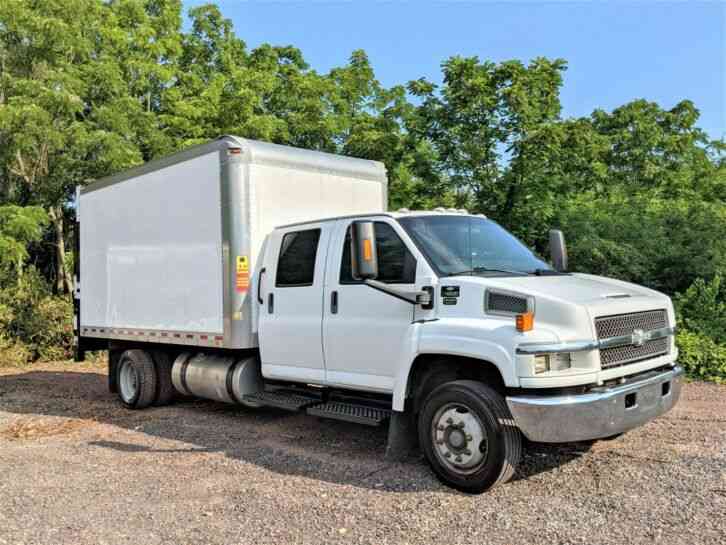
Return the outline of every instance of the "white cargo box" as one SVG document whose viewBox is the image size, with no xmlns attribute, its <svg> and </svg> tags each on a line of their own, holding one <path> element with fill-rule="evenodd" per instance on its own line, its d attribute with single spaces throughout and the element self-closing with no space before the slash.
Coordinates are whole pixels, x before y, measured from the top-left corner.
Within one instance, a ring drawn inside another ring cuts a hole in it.
<svg viewBox="0 0 726 545">
<path fill-rule="evenodd" d="M 251 348 L 257 346 L 255 291 L 257 278 L 255 263 L 265 238 L 275 226 L 326 217 L 386 211 L 387 187 L 385 167 L 380 163 L 226 136 L 220 139 L 101 180 L 81 189 L 78 206 L 80 225 L 80 326 L 82 336 L 231 348 Z"/>
</svg>

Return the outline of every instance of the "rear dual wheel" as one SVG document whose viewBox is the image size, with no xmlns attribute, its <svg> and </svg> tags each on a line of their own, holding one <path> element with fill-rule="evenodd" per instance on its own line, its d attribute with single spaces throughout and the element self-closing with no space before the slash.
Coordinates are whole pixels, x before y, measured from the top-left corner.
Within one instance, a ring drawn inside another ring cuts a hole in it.
<svg viewBox="0 0 726 545">
<path fill-rule="evenodd" d="M 513 475 L 521 453 L 521 435 L 515 424 L 504 399 L 497 391 L 482 383 L 468 380 L 459 380 L 445 383 L 433 390 L 427 397 L 419 416 L 418 428 L 420 444 L 428 461 L 438 478 L 447 485 L 468 493 L 481 493 L 498 484 L 508 481 Z"/>
<path fill-rule="evenodd" d="M 117 364 L 117 388 L 119 397 L 124 405 L 131 409 L 143 409 L 153 404 L 158 406 L 168 404 L 172 399 L 175 393 L 171 380 L 171 360 L 165 352 L 156 350 L 151 353 L 141 349 L 131 349 L 123 352 Z"/>
<path fill-rule="evenodd" d="M 123 352 L 117 365 L 118 378 L 117 379 L 118 393 L 122 402 L 127 408 L 136 409 L 146 408 L 154 402 L 156 395 L 157 380 L 154 363 L 149 353 L 139 349 L 131 349 Z"/>
</svg>

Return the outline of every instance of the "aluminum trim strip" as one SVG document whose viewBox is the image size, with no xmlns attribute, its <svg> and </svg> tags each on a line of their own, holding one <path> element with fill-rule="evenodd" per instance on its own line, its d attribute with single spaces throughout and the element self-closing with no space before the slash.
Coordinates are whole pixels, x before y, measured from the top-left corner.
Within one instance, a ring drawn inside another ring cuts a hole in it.
<svg viewBox="0 0 726 545">
<path fill-rule="evenodd" d="M 155 330 L 123 327 L 91 326 L 83 325 L 81 329 L 83 338 L 141 341 L 163 344 L 199 346 L 207 346 L 225 348 L 232 348 L 225 340 L 224 335 L 217 332 L 177 331 Z"/>
<path fill-rule="evenodd" d="M 667 327 L 646 331 L 637 331 L 630 335 L 625 335 L 603 339 L 599 341 L 599 348 L 610 348 L 628 345 L 640 346 L 645 342 L 674 335 L 676 328 L 674 327 Z"/>
<path fill-rule="evenodd" d="M 517 346 L 516 353 L 522 355 L 527 355 L 548 354 L 564 352 L 577 352 L 595 350 L 599 348 L 599 341 L 585 340 L 581 341 L 574 341 L 555 343 L 541 343 L 521 344 Z"/>
<path fill-rule="evenodd" d="M 614 337 L 597 341 L 593 340 L 573 341 L 554 343 L 527 343 L 518 345 L 516 349 L 516 354 L 526 355 L 549 354 L 563 352 L 576 352 L 629 345 L 640 346 L 645 342 L 675 335 L 676 327 L 667 327 L 636 334 Z"/>
</svg>

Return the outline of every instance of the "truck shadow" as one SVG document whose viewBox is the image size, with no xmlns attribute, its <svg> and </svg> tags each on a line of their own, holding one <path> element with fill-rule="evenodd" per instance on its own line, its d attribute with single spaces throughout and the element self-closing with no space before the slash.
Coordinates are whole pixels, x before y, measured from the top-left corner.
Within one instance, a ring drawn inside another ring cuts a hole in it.
<svg viewBox="0 0 726 545">
<path fill-rule="evenodd" d="M 271 409 L 250 410 L 244 407 L 197 399 L 182 399 L 167 407 L 154 407 L 141 411 L 128 410 L 107 390 L 105 374 L 90 372 L 73 372 L 30 371 L 22 374 L 0 376 L 0 410 L 19 415 L 50 416 L 87 420 L 90 424 L 101 423 L 171 441 L 168 446 L 148 445 L 143 439 L 138 442 L 125 442 L 112 439 L 91 440 L 86 443 L 92 447 L 112 449 L 132 455 L 155 453 L 193 454 L 198 453 L 221 453 L 231 458 L 250 463 L 280 474 L 300 476 L 364 488 L 400 492 L 433 489 L 452 493 L 456 492 L 438 483 L 421 456 L 412 456 L 404 462 L 389 462 L 384 459 L 387 430 L 331 420 L 320 420 L 310 416 Z M 555 446 L 528 443 L 515 480 L 527 479 L 566 464 L 587 452 L 589 444 L 559 445 Z"/>
</svg>

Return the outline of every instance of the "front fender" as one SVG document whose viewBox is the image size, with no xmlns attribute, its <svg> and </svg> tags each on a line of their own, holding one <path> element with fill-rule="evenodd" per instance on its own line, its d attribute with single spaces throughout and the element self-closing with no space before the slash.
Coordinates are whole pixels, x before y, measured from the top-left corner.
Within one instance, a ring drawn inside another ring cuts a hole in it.
<svg viewBox="0 0 726 545">
<path fill-rule="evenodd" d="M 518 387 L 519 383 L 513 358 L 514 350 L 513 341 L 517 334 L 513 324 L 509 323 L 504 324 L 501 320 L 463 319 L 439 319 L 418 325 L 417 345 L 407 362 L 399 369 L 394 386 L 392 405 L 393 411 L 403 411 L 406 397 L 411 369 L 418 356 L 428 354 L 460 356 L 489 362 L 496 366 L 500 373 L 506 386 L 511 387 Z"/>
</svg>

